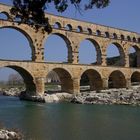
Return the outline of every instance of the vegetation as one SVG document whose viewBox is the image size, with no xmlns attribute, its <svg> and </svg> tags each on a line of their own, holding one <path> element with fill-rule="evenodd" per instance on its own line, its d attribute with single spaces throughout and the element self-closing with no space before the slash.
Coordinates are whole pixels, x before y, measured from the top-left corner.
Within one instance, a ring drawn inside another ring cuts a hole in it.
<svg viewBox="0 0 140 140">
<path fill-rule="evenodd" d="M 27 23 L 35 26 L 36 28 L 37 29 L 41 27 L 45 27 L 44 28 L 47 32 L 51 32 L 51 30 L 52 30 L 48 20 L 49 19 L 45 17 L 45 11 L 47 8 L 49 4 L 53 4 L 53 5 L 58 12 L 64 12 L 68 7 L 72 5 L 75 6 L 76 9 L 79 10 L 81 9 L 81 4 L 83 4 L 82 8 L 86 9 L 84 10 L 93 9 L 93 7 L 99 8 L 103 8 L 107 6 L 110 2 L 110 0 L 86 0 L 88 1 L 82 0 L 13 0 L 13 6 L 11 9 L 11 14 L 14 15 L 15 19 L 20 19 L 21 23 Z"/>
</svg>

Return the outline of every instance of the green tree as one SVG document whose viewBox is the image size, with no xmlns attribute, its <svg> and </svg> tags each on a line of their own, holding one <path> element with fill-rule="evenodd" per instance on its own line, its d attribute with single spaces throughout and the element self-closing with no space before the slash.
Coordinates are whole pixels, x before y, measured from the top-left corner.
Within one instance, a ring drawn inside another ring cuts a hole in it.
<svg viewBox="0 0 140 140">
<path fill-rule="evenodd" d="M 69 6 L 74 5 L 77 10 L 79 10 L 81 7 L 81 5 L 79 5 L 84 3 L 84 6 L 81 8 L 84 8 L 86 10 L 91 9 L 94 7 L 99 8 L 103 8 L 107 6 L 110 2 L 110 0 L 13 0 L 13 6 L 11 9 L 11 14 L 15 16 L 15 19 L 20 19 L 21 21 L 21 23 L 27 23 L 33 25 L 35 25 L 36 28 L 42 27 L 43 26 L 46 31 L 51 32 L 51 27 L 49 24 L 48 18 L 45 17 L 45 10 L 47 9 L 47 5 L 52 4 L 54 5 L 55 9 L 59 12 L 64 12 Z"/>
</svg>

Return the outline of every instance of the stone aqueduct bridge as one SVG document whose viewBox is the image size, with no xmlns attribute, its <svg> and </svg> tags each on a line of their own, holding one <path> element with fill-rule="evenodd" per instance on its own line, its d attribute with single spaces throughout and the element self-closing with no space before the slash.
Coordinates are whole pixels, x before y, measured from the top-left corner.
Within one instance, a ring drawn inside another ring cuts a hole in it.
<svg viewBox="0 0 140 140">
<path fill-rule="evenodd" d="M 140 69 L 138 68 L 140 65 L 140 34 L 120 29 L 85 22 L 49 14 L 46 14 L 53 28 L 52 34 L 56 34 L 63 38 L 67 44 L 68 52 L 68 59 L 67 63 L 49 63 L 44 61 L 44 43 L 50 34 L 49 34 L 41 29 L 37 31 L 32 27 L 26 24 L 18 24 L 10 14 L 9 10 L 11 7 L 6 5 L 0 4 L 0 12 L 7 16 L 7 20 L 1 19 L 0 22 L 0 28 L 13 28 L 19 31 L 25 35 L 29 41 L 32 52 L 32 61 L 18 61 L 4 60 L 0 60 L 0 67 L 8 67 L 13 69 L 17 71 L 23 78 L 25 82 L 27 92 L 34 94 L 38 94 L 43 95 L 44 91 L 44 87 L 45 79 L 49 72 L 53 70 L 57 73 L 60 79 L 62 86 L 62 90 L 67 92 L 76 94 L 80 92 L 80 80 L 83 74 L 87 74 L 89 81 L 91 90 L 102 89 L 106 89 L 110 87 L 117 87 L 115 88 L 124 87 L 128 88 L 131 86 L 131 82 L 140 82 Z M 97 54 L 97 61 L 96 65 L 86 65 L 78 64 L 79 48 L 81 41 L 86 39 L 89 40 L 94 44 Z M 115 44 L 119 50 L 120 54 L 121 61 L 119 66 L 107 66 L 106 59 L 106 52 L 108 44 Z M 137 56 L 137 68 L 129 68 L 129 48 L 133 46 L 135 48 Z M 108 83 L 111 82 L 111 85 Z"/>
</svg>

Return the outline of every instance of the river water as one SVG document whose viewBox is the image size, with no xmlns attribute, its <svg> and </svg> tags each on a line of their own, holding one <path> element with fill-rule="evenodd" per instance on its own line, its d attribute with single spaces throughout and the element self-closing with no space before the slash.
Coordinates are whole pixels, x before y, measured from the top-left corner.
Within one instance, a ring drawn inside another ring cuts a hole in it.
<svg viewBox="0 0 140 140">
<path fill-rule="evenodd" d="M 17 98 L 13 97 L 6 97 L 0 96 L 0 121 L 4 125 L 9 128 L 14 128 L 18 129 L 26 136 L 25 140 L 140 140 L 140 107 L 127 106 L 117 105 L 85 105 L 66 103 L 52 103 L 48 104 L 36 103 L 31 102 L 21 101 Z"/>
</svg>

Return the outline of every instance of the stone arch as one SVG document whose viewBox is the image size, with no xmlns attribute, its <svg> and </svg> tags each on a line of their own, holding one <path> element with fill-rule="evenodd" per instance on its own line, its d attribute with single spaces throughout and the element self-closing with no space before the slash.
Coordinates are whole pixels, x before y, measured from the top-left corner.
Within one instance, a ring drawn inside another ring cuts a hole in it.
<svg viewBox="0 0 140 140">
<path fill-rule="evenodd" d="M 108 87 L 111 88 L 125 88 L 126 86 L 126 80 L 125 76 L 121 71 L 117 70 L 115 71 L 114 71 L 109 75 L 108 82 Z"/>
<path fill-rule="evenodd" d="M 97 64 L 98 65 L 102 63 L 102 54 L 99 43 L 95 40 L 90 38 L 85 38 L 83 41 L 87 40 L 88 41 L 93 44 L 92 44 L 95 47 L 95 50 L 96 50 L 96 62 L 94 64 Z M 80 47 L 79 48 L 80 49 Z M 92 63 L 93 63 L 93 62 Z"/>
<path fill-rule="evenodd" d="M 132 46 L 128 48 L 129 60 L 129 66 L 132 67 L 140 67 L 140 49 L 137 45 L 133 45 L 135 46 Z"/>
<path fill-rule="evenodd" d="M 97 30 L 96 33 L 97 36 L 101 36 L 101 31 L 99 30 Z"/>
<path fill-rule="evenodd" d="M 124 35 L 121 34 L 120 38 L 121 36 L 121 40 L 125 40 L 125 39 Z"/>
<path fill-rule="evenodd" d="M 63 68 L 54 68 L 50 71 L 54 71 L 58 76 L 60 80 L 61 87 L 61 91 L 64 92 L 73 93 L 73 82 L 71 73 L 69 72 L 70 71 Z"/>
<path fill-rule="evenodd" d="M 127 36 L 127 40 L 130 41 L 131 41 L 131 37 L 129 36 Z"/>
<path fill-rule="evenodd" d="M 93 69 L 89 69 L 85 71 L 81 74 L 80 86 L 82 87 L 82 86 L 85 88 L 81 88 L 81 91 L 88 90 L 101 90 L 103 88 L 103 84 L 101 76 L 99 72 Z M 86 88 L 84 87 L 87 86 Z"/>
<path fill-rule="evenodd" d="M 67 50 L 67 62 L 71 63 L 72 61 L 72 49 L 71 42 L 64 34 L 60 33 L 54 33 L 50 34 L 50 36 L 53 35 L 59 36 L 59 37 L 63 39 L 66 44 Z M 48 37 L 49 37 L 49 36 L 48 36 Z"/>
<path fill-rule="evenodd" d="M 60 22 L 54 22 L 56 23 L 52 26 L 57 29 L 63 28 L 62 27 L 62 26 Z"/>
<path fill-rule="evenodd" d="M 110 36 L 109 32 L 105 32 L 105 37 L 109 38 Z"/>
<path fill-rule="evenodd" d="M 9 13 L 2 11 L 4 12 L 0 12 L 0 15 L 3 15 L 5 17 L 4 20 L 9 20 L 10 18 Z"/>
<path fill-rule="evenodd" d="M 78 26 L 77 28 L 77 32 L 83 32 L 83 30 L 82 26 Z"/>
<path fill-rule="evenodd" d="M 35 60 L 35 48 L 33 44 L 33 41 L 31 37 L 27 32 L 20 28 L 13 26 L 1 26 L 0 29 L 9 29 L 7 28 L 12 29 L 14 29 L 19 32 L 23 35 L 24 35 L 27 40 L 28 40 L 30 48 L 31 48 L 31 59 L 34 60 Z"/>
<path fill-rule="evenodd" d="M 107 60 L 107 65 L 120 66 L 124 66 L 125 64 L 125 54 L 123 48 L 120 44 L 116 42 L 112 42 L 112 43 L 109 44 L 111 45 L 108 45 L 107 49 L 112 45 L 116 47 L 118 49 L 119 55 L 118 57 L 115 53 L 114 56 L 109 57 L 111 58 L 107 58 L 106 62 Z M 108 53 L 107 51 L 109 50 L 105 51 Z"/>
<path fill-rule="evenodd" d="M 16 71 L 20 74 L 24 81 L 26 88 L 26 93 L 30 95 L 36 95 L 37 94 L 36 91 L 36 86 L 34 82 L 34 77 L 33 76 L 29 71 L 22 67 L 14 65 L 6 65 L 2 67 L 5 67 L 10 68 Z"/>
<path fill-rule="evenodd" d="M 74 30 L 73 29 L 71 24 L 67 24 L 65 28 L 66 30 L 70 31 Z"/>
<path fill-rule="evenodd" d="M 91 28 L 87 28 L 87 31 L 90 36 L 92 33 L 92 29 Z"/>
<path fill-rule="evenodd" d="M 135 72 L 132 73 L 131 78 L 131 84 L 132 86 L 139 85 L 140 85 L 140 72 L 135 71 Z"/>
<path fill-rule="evenodd" d="M 116 33 L 113 33 L 113 38 L 116 39 L 118 38 Z"/>
<path fill-rule="evenodd" d="M 133 42 L 136 42 L 137 41 L 135 37 L 133 37 Z"/>
</svg>

